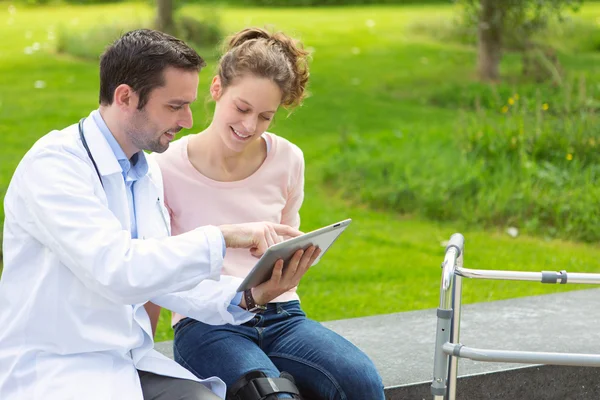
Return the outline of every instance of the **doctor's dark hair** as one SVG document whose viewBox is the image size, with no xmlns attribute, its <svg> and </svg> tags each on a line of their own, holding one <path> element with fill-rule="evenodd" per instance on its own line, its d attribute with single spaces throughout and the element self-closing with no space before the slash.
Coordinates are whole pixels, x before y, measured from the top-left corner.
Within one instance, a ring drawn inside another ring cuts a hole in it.
<svg viewBox="0 0 600 400">
<path fill-rule="evenodd" d="M 261 28 L 249 28 L 241 31 L 229 38 L 225 53 L 220 59 L 218 73 L 224 90 L 233 83 L 236 78 L 249 74 L 257 77 L 269 79 L 278 85 L 282 93 L 282 107 L 287 108 L 292 108 L 301 104 L 306 95 L 306 87 L 309 76 L 308 65 L 309 52 L 303 49 L 302 44 L 281 32 L 271 33 Z"/>
<path fill-rule="evenodd" d="M 165 84 L 163 72 L 168 66 L 188 71 L 200 71 L 207 63 L 191 48 L 182 41 L 172 36 L 158 31 L 147 29 L 142 29 L 127 32 L 107 48 L 100 58 L 100 93 L 99 100 L 101 105 L 112 105 L 115 89 L 122 84 L 127 84 L 139 95 L 138 109 L 142 109 L 146 104 L 152 90 Z"/>
</svg>

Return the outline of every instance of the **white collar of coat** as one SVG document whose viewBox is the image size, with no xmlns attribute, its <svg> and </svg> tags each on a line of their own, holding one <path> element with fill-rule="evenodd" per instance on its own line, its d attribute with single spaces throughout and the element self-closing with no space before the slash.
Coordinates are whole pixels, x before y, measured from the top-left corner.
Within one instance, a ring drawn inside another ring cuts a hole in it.
<svg viewBox="0 0 600 400">
<path fill-rule="evenodd" d="M 118 173 L 122 173 L 122 169 L 109 144 L 96 124 L 90 113 L 90 115 L 84 120 L 83 127 L 83 132 L 91 154 L 98 168 L 100 175 L 104 176 Z"/>
</svg>

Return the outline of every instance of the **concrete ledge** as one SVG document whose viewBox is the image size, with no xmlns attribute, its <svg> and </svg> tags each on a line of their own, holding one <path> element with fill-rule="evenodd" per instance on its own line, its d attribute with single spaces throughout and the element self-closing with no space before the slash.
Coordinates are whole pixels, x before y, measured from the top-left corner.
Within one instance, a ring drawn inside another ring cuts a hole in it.
<svg viewBox="0 0 600 400">
<path fill-rule="evenodd" d="M 487 373 L 467 376 L 460 376 L 458 381 L 456 395 L 456 400 L 583 400 L 600 399 L 600 371 L 596 368 L 552 366 L 531 366 L 514 369 L 499 370 Z M 431 381 L 415 384 L 398 387 L 386 387 L 386 400 L 392 400 L 431 400 L 430 387 Z"/>
<path fill-rule="evenodd" d="M 461 343 L 471 347 L 494 349 L 600 354 L 600 289 L 594 289 L 468 305 L 463 307 L 461 323 Z M 435 309 L 326 322 L 322 324 L 347 338 L 368 354 L 373 360 L 382 376 L 388 399 L 432 399 L 429 389 L 432 376 L 436 324 Z M 544 366 L 524 366 L 520 364 L 486 363 L 460 359 L 459 364 L 459 383 L 457 387 L 457 399 L 512 399 L 517 400 L 554 399 L 559 400 L 572 399 L 583 400 L 600 398 L 600 368 Z M 163 342 L 156 345 L 156 349 L 172 358 L 172 342 Z"/>
</svg>

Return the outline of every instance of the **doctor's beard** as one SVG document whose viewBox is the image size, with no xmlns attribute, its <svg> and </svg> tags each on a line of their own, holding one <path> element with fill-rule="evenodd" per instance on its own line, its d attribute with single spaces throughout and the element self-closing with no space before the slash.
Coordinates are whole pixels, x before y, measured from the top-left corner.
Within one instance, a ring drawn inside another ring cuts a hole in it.
<svg viewBox="0 0 600 400">
<path fill-rule="evenodd" d="M 167 129 L 161 128 L 150 120 L 144 110 L 140 110 L 133 118 L 126 132 L 132 143 L 136 148 L 153 152 L 161 153 L 167 150 L 171 141 L 174 140 L 176 134 L 183 128 L 178 126 Z"/>
</svg>

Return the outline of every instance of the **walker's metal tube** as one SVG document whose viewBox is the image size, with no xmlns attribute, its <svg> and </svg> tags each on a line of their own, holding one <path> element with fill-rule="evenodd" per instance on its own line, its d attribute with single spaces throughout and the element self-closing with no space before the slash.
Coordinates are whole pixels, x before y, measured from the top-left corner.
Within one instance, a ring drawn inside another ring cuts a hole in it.
<svg viewBox="0 0 600 400">
<path fill-rule="evenodd" d="M 447 389 L 448 365 L 449 356 L 443 351 L 443 345 L 449 341 L 451 329 L 452 311 L 438 308 L 437 313 L 437 320 L 436 343 L 434 357 L 434 362 L 433 379 L 431 387 L 431 394 L 435 396 L 442 396 L 442 398 L 446 395 Z"/>
<path fill-rule="evenodd" d="M 455 233 L 451 237 L 446 247 L 446 251 L 444 261 L 442 265 L 443 270 L 442 273 L 442 277 L 440 299 L 440 308 L 449 309 L 452 304 L 452 293 L 451 286 L 454 280 L 455 271 L 457 264 L 457 260 L 463 252 L 464 246 L 464 239 L 463 235 L 459 233 Z"/>
<path fill-rule="evenodd" d="M 453 291 L 453 312 L 450 339 L 450 343 L 460 343 L 460 323 L 462 299 L 462 277 L 458 275 L 455 275 Z M 451 355 L 449 363 L 448 384 L 448 400 L 455 400 L 458 374 L 458 357 Z M 464 251 L 463 250 L 457 260 L 457 268 L 462 267 Z"/>
<path fill-rule="evenodd" d="M 483 279 L 513 280 L 537 281 L 541 281 L 541 273 L 537 272 L 509 271 L 487 270 L 482 270 L 462 268 L 463 269 L 456 269 L 455 274 L 468 278 Z"/>
<path fill-rule="evenodd" d="M 600 284 L 600 274 L 594 273 L 567 273 L 567 271 L 550 271 L 534 272 L 514 271 L 492 270 L 470 269 L 459 267 L 455 267 L 455 274 L 465 277 L 478 279 L 536 281 L 543 283 L 557 283 L 564 284 L 568 283 L 589 284 Z"/>
<path fill-rule="evenodd" d="M 442 265 L 443 270 L 442 273 L 442 278 L 440 294 L 440 308 L 449 309 L 452 305 L 452 286 L 454 282 L 455 271 L 456 267 L 456 260 L 458 256 L 459 252 L 456 248 L 452 247 L 447 250 L 444 261 Z"/>
<path fill-rule="evenodd" d="M 587 284 L 600 284 L 600 274 L 594 273 L 568 273 L 567 280 L 568 283 Z"/>
<path fill-rule="evenodd" d="M 483 349 L 467 347 L 459 344 L 447 343 L 443 345 L 443 349 L 446 354 L 451 354 L 463 358 L 467 358 L 472 360 L 490 362 L 506 362 L 530 364 L 560 365 L 573 366 L 600 367 L 600 355 L 592 354 L 562 353 L 540 352 L 514 351 Z"/>
</svg>

